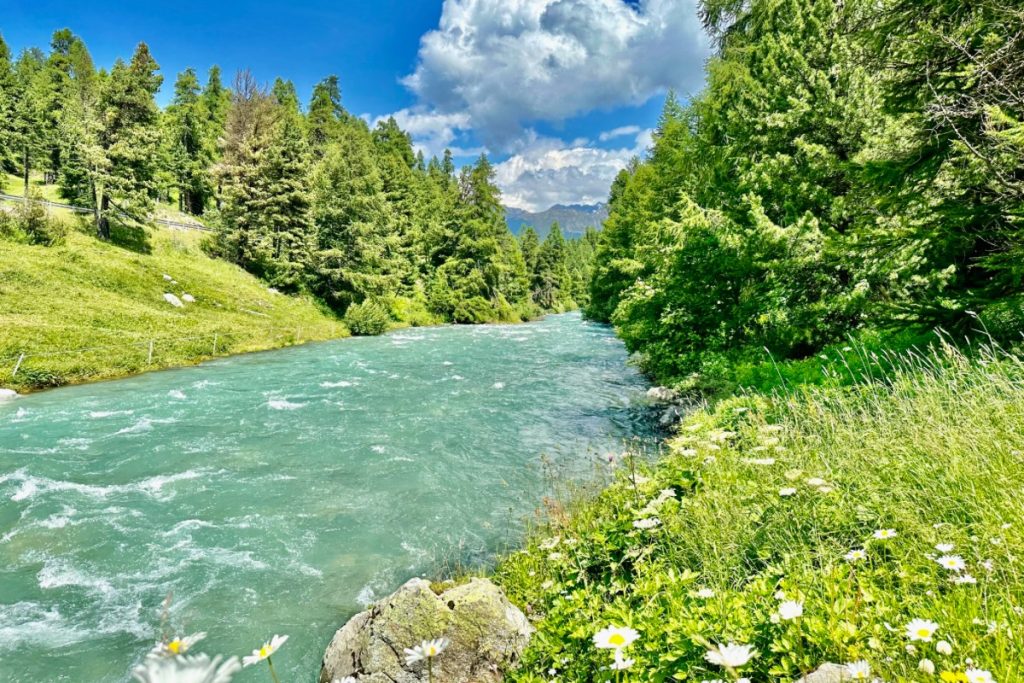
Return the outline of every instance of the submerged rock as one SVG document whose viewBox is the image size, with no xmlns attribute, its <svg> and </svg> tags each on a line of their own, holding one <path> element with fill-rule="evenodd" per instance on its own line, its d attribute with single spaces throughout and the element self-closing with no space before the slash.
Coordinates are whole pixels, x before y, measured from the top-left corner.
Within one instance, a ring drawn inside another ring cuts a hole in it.
<svg viewBox="0 0 1024 683">
<path fill-rule="evenodd" d="M 0 402 L 11 400 L 18 398 L 19 394 L 15 391 L 7 389 L 0 388 Z"/>
<path fill-rule="evenodd" d="M 853 679 L 847 667 L 830 663 L 826 663 L 816 671 L 800 679 L 797 683 L 844 683 Z"/>
<path fill-rule="evenodd" d="M 449 647 L 433 661 L 433 676 L 436 683 L 485 683 L 503 681 L 503 671 L 515 666 L 534 631 L 523 613 L 509 602 L 500 589 L 488 580 L 474 578 L 468 583 L 451 588 L 437 595 L 426 580 L 412 579 L 391 596 L 355 616 L 335 634 L 324 656 L 319 681 L 325 683 L 351 676 L 370 683 L 419 683 L 428 679 L 425 662 L 407 665 L 403 650 L 414 646 L 425 640 L 444 637 L 451 641 Z"/>
<path fill-rule="evenodd" d="M 184 305 L 182 301 L 175 295 L 171 293 L 165 293 L 163 296 L 165 300 L 171 305 L 178 308 L 182 308 Z"/>
</svg>

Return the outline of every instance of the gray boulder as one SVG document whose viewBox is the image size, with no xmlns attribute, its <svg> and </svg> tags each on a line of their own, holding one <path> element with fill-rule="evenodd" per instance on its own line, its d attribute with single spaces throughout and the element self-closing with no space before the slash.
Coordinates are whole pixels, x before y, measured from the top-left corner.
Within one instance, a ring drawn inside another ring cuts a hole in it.
<svg viewBox="0 0 1024 683">
<path fill-rule="evenodd" d="M 164 293 L 163 297 L 167 303 L 177 308 L 182 308 L 184 305 L 182 301 L 175 295 L 171 293 Z"/>
<path fill-rule="evenodd" d="M 503 680 L 503 671 L 516 665 L 534 630 L 523 613 L 509 602 L 500 589 L 488 580 L 474 578 L 468 583 L 450 588 L 438 596 L 426 580 L 412 579 L 391 596 L 352 618 L 334 636 L 324 656 L 319 682 L 326 683 L 352 675 L 367 683 L 419 683 L 427 680 L 427 668 L 424 662 L 408 665 L 403 651 L 427 640 L 444 637 L 451 641 L 447 649 L 433 661 L 433 676 L 435 683 L 494 683 Z"/>
<path fill-rule="evenodd" d="M 8 389 L 4 389 L 0 388 L 0 402 L 12 400 L 18 398 L 19 394 L 15 391 Z"/>
<path fill-rule="evenodd" d="M 844 683 L 853 679 L 847 667 L 830 663 L 826 663 L 816 671 L 800 679 L 797 683 Z"/>
<path fill-rule="evenodd" d="M 671 403 L 676 402 L 679 398 L 679 393 L 672 389 L 664 387 L 652 387 L 647 391 L 646 396 L 650 401 L 658 403 Z"/>
</svg>

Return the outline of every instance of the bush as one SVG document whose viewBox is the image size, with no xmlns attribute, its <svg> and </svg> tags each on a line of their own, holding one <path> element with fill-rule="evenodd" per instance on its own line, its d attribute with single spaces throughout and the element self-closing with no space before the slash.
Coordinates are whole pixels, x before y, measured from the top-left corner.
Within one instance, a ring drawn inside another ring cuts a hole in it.
<svg viewBox="0 0 1024 683">
<path fill-rule="evenodd" d="M 67 227 L 62 221 L 51 219 L 45 206 L 40 202 L 38 192 L 33 192 L 28 201 L 17 204 L 9 210 L 6 206 L 0 208 L 0 238 L 31 244 L 46 246 L 53 246 L 63 243 L 67 235 Z"/>
<path fill-rule="evenodd" d="M 384 303 L 374 299 L 369 299 L 361 303 L 350 305 L 344 317 L 345 324 L 354 335 L 361 336 L 376 336 L 384 333 L 390 328 L 392 321 L 388 308 Z"/>
</svg>

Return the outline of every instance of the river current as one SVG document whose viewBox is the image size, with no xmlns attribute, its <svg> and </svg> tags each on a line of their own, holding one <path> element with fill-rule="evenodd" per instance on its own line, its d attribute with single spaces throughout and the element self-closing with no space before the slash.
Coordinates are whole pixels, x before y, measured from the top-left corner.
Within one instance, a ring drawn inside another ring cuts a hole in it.
<svg viewBox="0 0 1024 683">
<path fill-rule="evenodd" d="M 626 351 L 610 330 L 570 313 L 519 326 L 448 327 L 407 330 L 376 338 L 349 339 L 219 360 L 201 366 L 57 390 L 0 404 L 0 682 L 122 682 L 164 630 L 176 633 L 209 632 L 199 651 L 244 655 L 277 632 L 291 637 L 274 661 L 283 681 L 314 682 L 324 647 L 344 619 L 414 575 L 432 575 L 447 568 L 484 565 L 521 538 L 521 522 L 547 493 L 551 469 L 571 478 L 589 477 L 628 441 L 651 443 L 653 432 L 643 398 L 645 381 L 627 365 Z M 270 680 L 263 670 L 245 670 L 237 682 Z"/>
</svg>

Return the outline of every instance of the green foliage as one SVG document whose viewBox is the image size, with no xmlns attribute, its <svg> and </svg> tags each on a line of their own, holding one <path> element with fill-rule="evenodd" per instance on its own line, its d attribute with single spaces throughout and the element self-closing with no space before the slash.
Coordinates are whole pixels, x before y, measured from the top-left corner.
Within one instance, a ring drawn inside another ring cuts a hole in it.
<svg viewBox="0 0 1024 683">
<path fill-rule="evenodd" d="M 752 680 L 795 681 L 824 662 L 869 661 L 873 675 L 889 681 L 920 681 L 919 660 L 928 657 L 940 671 L 963 672 L 969 665 L 992 672 L 994 681 L 1015 680 L 1023 641 L 1016 614 L 1024 599 L 1024 578 L 1019 559 L 1024 543 L 1018 521 L 1024 509 L 1012 483 L 1024 475 L 1019 454 L 1024 447 L 1024 404 L 1018 387 L 1024 376 L 1020 358 L 988 349 L 973 361 L 945 346 L 928 353 L 888 357 L 885 379 L 866 379 L 850 387 L 807 388 L 787 395 L 735 397 L 689 416 L 663 459 L 649 466 L 627 459 L 619 465 L 618 481 L 596 498 L 552 505 L 552 516 L 522 552 L 511 555 L 497 568 L 497 580 L 533 616 L 537 631 L 514 681 L 550 680 L 593 681 L 612 660 L 610 652 L 593 648 L 592 635 L 608 624 L 633 627 L 641 636 L 624 654 L 636 662 L 625 674 L 629 681 L 699 681 L 730 677 L 704 658 L 710 646 L 732 642 L 751 645 L 760 653 L 738 672 Z M 912 641 L 906 625 L 916 618 L 935 620 L 939 629 L 931 641 Z M 782 600 L 801 601 L 804 616 L 790 621 L 777 616 Z M 962 556 L 967 567 L 949 571 L 935 560 L 942 554 Z M 895 538 L 875 539 L 876 530 L 895 529 Z M 939 639 L 950 642 L 951 655 L 935 649 Z M 862 561 L 847 553 L 862 549 L 867 553 Z"/>
<path fill-rule="evenodd" d="M 887 3 L 883 10 L 871 2 L 821 3 L 806 0 L 705 1 L 701 14 L 718 41 L 704 93 L 685 106 L 669 96 L 648 158 L 623 171 L 611 189 L 610 215 L 596 248 L 586 311 L 593 319 L 613 322 L 644 368 L 664 381 L 697 387 L 734 385 L 736 364 L 768 353 L 777 360 L 806 358 L 860 330 L 944 327 L 959 334 L 973 331 L 976 314 L 1003 322 L 992 327 L 1005 340 L 1018 336 L 1004 298 L 1020 296 L 1023 271 L 1020 266 L 1024 110 L 1018 97 L 1022 77 L 1021 9 L 1007 0 L 985 0 L 968 7 L 946 0 Z"/>
<path fill-rule="evenodd" d="M 388 307 L 378 299 L 368 299 L 368 300 L 349 306 L 344 317 L 345 324 L 354 335 L 361 336 L 371 336 L 383 334 L 391 327 L 392 321 Z"/>
</svg>

